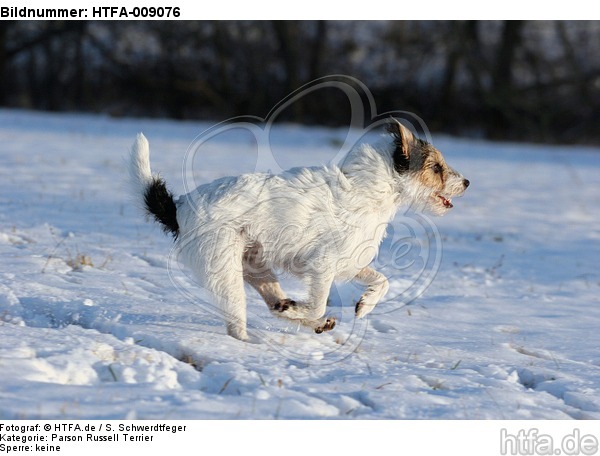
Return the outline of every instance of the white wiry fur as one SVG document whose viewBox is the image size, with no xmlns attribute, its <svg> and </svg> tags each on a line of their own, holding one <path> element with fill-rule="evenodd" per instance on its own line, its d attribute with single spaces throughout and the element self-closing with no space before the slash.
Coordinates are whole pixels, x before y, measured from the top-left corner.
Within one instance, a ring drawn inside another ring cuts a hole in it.
<svg viewBox="0 0 600 456">
<path fill-rule="evenodd" d="M 137 194 L 143 195 L 147 187 L 151 184 L 152 178 L 149 156 L 149 145 L 147 140 L 144 135 L 140 133 L 137 137 L 131 151 L 129 171 L 130 175 L 130 181 L 133 185 L 133 191 Z"/>
<path fill-rule="evenodd" d="M 201 286 L 210 291 L 224 316 L 229 334 L 240 339 L 247 339 L 245 281 L 255 288 L 275 315 L 299 322 L 319 333 L 333 328 L 336 320 L 324 316 L 330 287 L 334 280 L 355 280 L 367 287 L 356 307 L 357 318 L 368 314 L 389 289 L 387 278 L 369 266 L 376 255 L 387 226 L 401 205 L 418 204 L 440 215 L 452 207 L 450 197 L 462 194 L 469 182 L 446 165 L 438 151 L 414 137 L 406 128 L 397 123 L 394 142 L 387 139 L 375 145 L 361 145 L 355 148 L 339 166 L 296 168 L 278 175 L 256 173 L 223 178 L 202 186 L 175 200 L 179 257 L 194 273 Z M 133 146 L 130 165 L 130 176 L 139 190 L 152 185 L 148 143 L 141 133 Z M 303 278 L 307 286 L 308 296 L 305 302 L 296 302 L 285 294 L 277 280 L 279 274 L 289 274 Z M 445 179 L 440 178 L 433 184 L 434 172 L 427 169 L 434 155 L 442 162 Z M 398 171 L 398 159 L 407 160 L 406 168 Z M 422 151 L 424 144 L 432 150 Z"/>
</svg>

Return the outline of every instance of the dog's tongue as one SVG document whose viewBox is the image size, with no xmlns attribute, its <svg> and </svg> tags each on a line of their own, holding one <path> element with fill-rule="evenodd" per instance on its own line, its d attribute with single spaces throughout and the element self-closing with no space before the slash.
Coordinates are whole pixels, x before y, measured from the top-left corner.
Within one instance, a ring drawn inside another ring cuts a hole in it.
<svg viewBox="0 0 600 456">
<path fill-rule="evenodd" d="M 452 208 L 453 206 L 453 205 L 450 200 L 441 195 L 438 195 L 442 200 L 443 203 L 446 208 Z"/>
</svg>

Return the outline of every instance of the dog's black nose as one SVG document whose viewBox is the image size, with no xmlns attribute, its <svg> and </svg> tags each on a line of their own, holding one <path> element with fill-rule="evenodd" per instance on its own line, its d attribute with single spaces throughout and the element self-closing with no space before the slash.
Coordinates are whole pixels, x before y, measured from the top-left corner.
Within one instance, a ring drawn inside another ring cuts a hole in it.
<svg viewBox="0 0 600 456">
<path fill-rule="evenodd" d="M 465 188 L 469 187 L 470 183 L 471 182 L 467 179 L 464 179 L 463 182 L 463 184 Z"/>
</svg>

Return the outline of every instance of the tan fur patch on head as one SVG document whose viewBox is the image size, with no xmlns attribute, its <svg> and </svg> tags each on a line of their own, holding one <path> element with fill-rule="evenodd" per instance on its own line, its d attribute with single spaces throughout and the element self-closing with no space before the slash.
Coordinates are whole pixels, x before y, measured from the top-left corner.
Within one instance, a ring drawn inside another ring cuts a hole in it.
<svg viewBox="0 0 600 456">
<path fill-rule="evenodd" d="M 439 151 L 429 144 L 427 144 L 421 148 L 422 153 L 419 158 L 415 157 L 413 158 L 417 177 L 423 185 L 437 191 L 441 191 L 444 187 L 449 170 L 442 155 Z M 413 164 L 411 160 L 411 169 Z"/>
<path fill-rule="evenodd" d="M 462 195 L 469 185 L 469 181 L 464 179 L 462 175 L 447 165 L 441 153 L 431 144 L 417 137 L 408 129 L 395 119 L 391 119 L 387 127 L 392 136 L 394 149 L 392 155 L 394 169 L 399 175 L 409 179 L 412 183 L 411 191 L 414 202 L 424 205 L 435 214 L 442 215 L 453 207 L 452 197 Z"/>
</svg>

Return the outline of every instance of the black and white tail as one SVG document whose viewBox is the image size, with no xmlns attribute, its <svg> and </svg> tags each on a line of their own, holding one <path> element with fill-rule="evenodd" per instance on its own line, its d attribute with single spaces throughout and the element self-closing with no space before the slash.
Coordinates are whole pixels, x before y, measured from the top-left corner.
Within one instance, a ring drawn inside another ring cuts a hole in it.
<svg viewBox="0 0 600 456">
<path fill-rule="evenodd" d="M 141 196 L 144 208 L 149 215 L 153 216 L 155 220 L 161 224 L 162 228 L 165 233 L 171 233 L 176 239 L 179 234 L 179 225 L 177 221 L 176 212 L 177 212 L 173 194 L 167 189 L 165 181 L 158 175 L 153 176 L 151 171 L 149 159 L 149 143 L 143 134 L 139 133 L 131 150 L 129 166 L 130 181 L 136 194 Z"/>
</svg>

